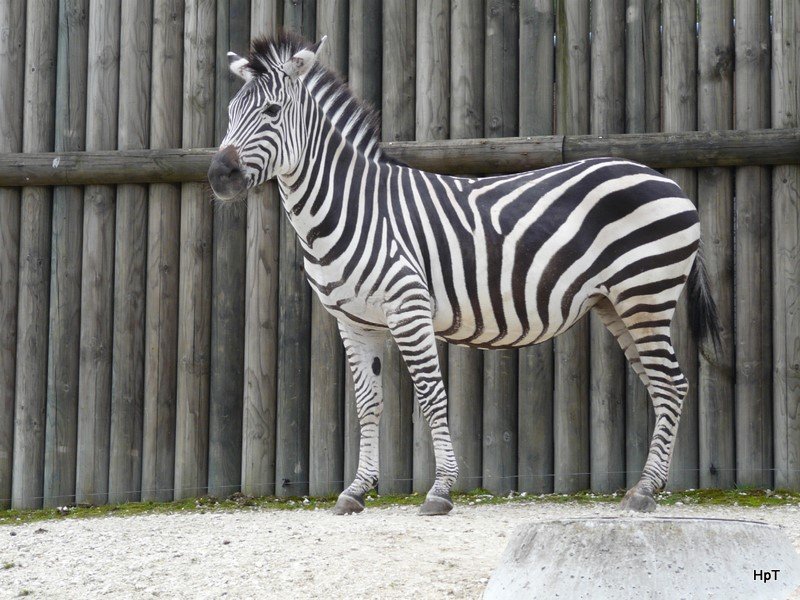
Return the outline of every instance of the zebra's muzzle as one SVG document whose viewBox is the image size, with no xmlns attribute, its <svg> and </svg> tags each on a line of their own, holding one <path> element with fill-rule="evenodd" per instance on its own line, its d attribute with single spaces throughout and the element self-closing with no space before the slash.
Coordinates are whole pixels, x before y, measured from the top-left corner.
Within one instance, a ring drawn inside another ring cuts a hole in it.
<svg viewBox="0 0 800 600">
<path fill-rule="evenodd" d="M 246 190 L 247 184 L 245 176 L 241 168 L 237 151 L 233 146 L 226 146 L 218 151 L 212 159 L 208 174 L 208 179 L 215 194 L 220 200 L 232 200 Z"/>
</svg>

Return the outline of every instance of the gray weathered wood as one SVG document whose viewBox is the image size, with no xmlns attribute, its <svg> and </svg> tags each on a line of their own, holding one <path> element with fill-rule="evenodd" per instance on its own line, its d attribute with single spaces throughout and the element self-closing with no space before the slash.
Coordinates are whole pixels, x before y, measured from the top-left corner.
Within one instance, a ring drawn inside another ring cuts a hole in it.
<svg viewBox="0 0 800 600">
<path fill-rule="evenodd" d="M 773 241 L 772 245 L 773 267 L 773 391 L 775 487 L 797 489 L 800 485 L 800 342 L 800 310 L 797 290 L 800 285 L 800 207 L 797 200 L 800 187 L 800 166 L 775 167 L 773 171 Z M 790 0 L 774 0 L 773 4 L 772 73 L 772 127 L 797 127 L 800 123 L 800 79 L 800 5 Z"/>
<path fill-rule="evenodd" d="M 654 132 L 660 130 L 661 88 L 661 55 L 660 34 L 661 16 L 659 0 L 627 0 L 626 8 L 625 55 L 625 90 L 636 90 L 636 93 L 626 93 L 625 99 L 626 132 Z"/>
<path fill-rule="evenodd" d="M 81 349 L 79 371 L 78 439 L 76 477 L 76 500 L 83 503 L 102 504 L 107 503 L 109 469 L 113 306 L 114 274 L 115 189 L 105 184 L 86 187 L 84 203 L 81 298 Z M 120 27 L 120 3 L 111 1 L 90 3 L 87 115 L 86 145 L 88 150 L 117 148 L 117 133 Z"/>
<path fill-rule="evenodd" d="M 736 484 L 770 489 L 773 484 L 772 471 L 772 368 L 771 236 L 770 169 L 756 166 L 737 168 L 735 178 L 736 204 L 734 248 L 735 381 Z M 768 0 L 735 3 L 735 71 L 734 87 L 736 103 L 734 125 L 737 129 L 758 129 L 769 125 L 770 84 L 770 4 Z"/>
<path fill-rule="evenodd" d="M 696 78 L 697 50 L 695 17 L 696 9 L 695 0 L 677 0 L 662 5 L 663 128 L 667 132 L 696 129 L 697 101 Z M 672 325 L 672 341 L 683 372 L 689 382 L 689 391 L 684 401 L 678 436 L 674 449 L 668 486 L 673 489 L 697 488 L 699 482 L 698 409 L 697 387 L 698 375 L 696 345 L 689 331 L 686 300 L 685 295 L 679 302 Z M 697 172 L 687 169 L 668 169 L 664 174 L 678 183 L 690 199 L 696 199 Z"/>
<path fill-rule="evenodd" d="M 382 115 L 382 135 L 384 140 L 410 140 L 415 136 L 415 85 L 416 27 L 414 3 L 398 0 L 388 0 L 383 4 L 382 25 L 383 37 L 382 88 L 383 92 Z M 381 493 L 406 493 L 410 491 L 413 477 L 413 425 L 412 416 L 414 408 L 413 385 L 394 340 L 388 339 L 383 362 L 384 408 L 380 425 L 380 463 L 379 486 Z"/>
<path fill-rule="evenodd" d="M 278 310 L 278 364 L 275 490 L 278 495 L 288 496 L 308 493 L 309 469 L 310 371 L 310 343 L 311 291 L 305 277 L 302 248 L 288 219 L 284 214 L 280 220 L 280 234 Z M 315 36 L 315 3 L 305 1 L 285 4 L 284 22 L 286 27 L 292 29 L 310 39 Z"/>
<path fill-rule="evenodd" d="M 415 139 L 420 140 L 440 140 L 449 137 L 450 39 L 450 0 L 436 0 L 432 2 L 417 3 L 416 22 L 416 126 Z M 430 429 L 415 398 L 413 413 L 413 433 L 414 437 L 412 490 L 419 493 L 426 493 L 433 486 L 435 471 L 435 459 Z M 438 343 L 441 372 L 446 379 L 447 351 L 445 343 Z"/>
<path fill-rule="evenodd" d="M 278 266 L 280 242 L 280 201 L 272 185 L 268 183 L 268 191 L 248 200 L 245 305 L 244 391 L 242 433 L 242 493 L 255 496 L 275 493 L 275 439 L 278 351 Z"/>
<path fill-rule="evenodd" d="M 180 228 L 180 188 L 167 184 L 150 185 L 147 239 L 147 263 L 145 335 L 143 443 L 142 448 L 142 500 L 168 501 L 173 498 L 175 446 L 176 382 L 178 283 Z M 154 0 L 150 137 L 150 146 L 154 148 L 175 147 L 181 144 L 182 84 L 183 45 L 182 41 L 184 0 Z"/>
<path fill-rule="evenodd" d="M 245 336 L 245 282 L 247 205 L 238 204 L 217 204 L 213 214 L 213 231 L 209 424 L 208 494 L 223 498 L 240 490 L 242 469 L 242 445 L 235 442 L 242 439 Z M 213 143 L 221 143 L 227 128 L 227 104 L 241 86 L 241 80 L 233 75 L 228 68 L 227 52 L 232 51 L 242 55 L 247 55 L 250 33 L 250 2 L 246 0 L 217 0 L 216 12 L 215 133 Z"/>
<path fill-rule="evenodd" d="M 46 188 L 24 188 L 21 195 L 19 239 L 18 313 L 17 330 L 12 491 L 12 508 L 35 508 L 42 505 L 47 381 L 47 338 L 51 229 L 51 191 Z M 25 27 L 25 65 L 22 151 L 29 152 L 52 150 L 54 145 L 54 113 L 52 99 L 55 91 L 58 12 L 56 4 L 35 4 L 28 5 Z"/>
<path fill-rule="evenodd" d="M 496 494 L 504 494 L 517 488 L 517 350 L 495 350 L 484 354 L 483 385 L 483 432 L 482 467 L 483 487 Z M 519 82 L 518 53 L 519 19 L 517 4 L 514 0 L 494 1 L 486 3 L 485 25 L 484 130 L 486 137 L 503 137 L 518 134 Z"/>
<path fill-rule="evenodd" d="M 206 491 L 208 458 L 208 419 L 210 352 L 212 220 L 213 216 L 206 189 L 202 184 L 191 183 L 182 185 L 181 196 L 178 349 L 175 480 L 175 498 L 201 495 Z M 184 29 L 184 94 L 182 140 L 184 146 L 210 146 L 214 136 L 214 94 L 215 0 L 187 0 Z"/>
<path fill-rule="evenodd" d="M 471 0 L 451 0 L 450 93 L 450 137 L 455 138 L 472 138 L 482 136 L 484 123 L 483 106 L 484 79 L 484 11 L 482 2 Z M 465 491 L 480 487 L 482 482 L 482 391 L 483 355 L 480 351 L 451 345 L 448 355 L 449 381 L 448 385 L 450 429 L 455 453 L 459 468 L 459 476 L 454 486 L 455 490 Z"/>
<path fill-rule="evenodd" d="M 795 164 L 800 150 L 800 130 L 796 128 L 741 131 L 673 132 L 638 134 L 529 136 L 522 138 L 458 139 L 421 142 L 397 141 L 381 144 L 388 154 L 414 167 L 442 173 L 479 175 L 519 172 L 582 159 L 607 156 L 630 159 L 657 168 L 718 167 Z M 205 181 L 211 158 L 217 148 L 196 149 L 38 153 L 11 153 L 0 155 L 0 186 L 109 184 L 118 183 L 165 183 Z"/>
<path fill-rule="evenodd" d="M 247 56 L 250 48 L 250 0 L 217 0 L 216 7 L 216 54 L 215 107 L 215 143 L 219 143 L 227 130 L 228 122 L 228 105 L 230 100 L 241 87 L 243 83 L 241 79 L 233 74 L 228 67 L 227 52 L 232 51 L 242 56 Z"/>
<path fill-rule="evenodd" d="M 547 493 L 553 491 L 553 342 L 549 340 L 540 344 L 519 350 L 518 361 L 518 490 L 522 492 Z M 520 91 L 519 114 L 519 135 L 551 135 L 553 131 L 554 57 L 554 32 L 555 22 L 554 3 L 549 0 L 537 0 L 520 4 L 520 40 L 519 81 Z"/>
<path fill-rule="evenodd" d="M 554 4 L 551 0 L 535 0 L 521 3 L 519 9 L 519 135 L 549 135 L 553 133 L 554 51 L 554 25 L 555 21 Z"/>
<path fill-rule="evenodd" d="M 46 508 L 75 502 L 75 483 L 78 401 L 81 283 L 81 262 L 83 215 L 83 189 L 75 186 L 57 187 L 53 190 L 49 337 L 48 354 L 48 382 L 43 504 Z M 89 0 L 61 0 L 59 7 L 58 53 L 56 95 L 55 151 L 79 151 L 85 148 Z"/>
<path fill-rule="evenodd" d="M 300 34 L 310 40 L 316 33 L 316 6 L 317 0 L 284 0 L 283 7 L 283 26 L 286 30 L 290 30 Z"/>
<path fill-rule="evenodd" d="M 571 492 L 587 488 L 589 484 L 589 337 L 588 320 L 582 320 L 554 340 L 554 492 Z M 558 2 L 556 25 L 557 38 L 556 55 L 556 130 L 564 134 L 587 133 L 589 126 L 589 7 L 585 2 Z"/>
<path fill-rule="evenodd" d="M 644 90 L 644 93 L 626 93 L 626 132 L 641 133 L 647 131 L 658 131 L 660 127 L 661 83 L 660 0 L 627 0 L 626 19 L 626 90 Z M 647 457 L 651 435 L 654 424 L 654 410 L 646 389 L 639 376 L 626 364 L 625 444 L 626 448 L 626 487 L 632 487 L 639 479 Z"/>
<path fill-rule="evenodd" d="M 19 275 L 20 209 L 20 190 L 0 189 L 0 214 L 4 215 L 0 223 L 0 509 L 9 508 L 11 500 L 13 460 L 12 456 L 14 432 L 14 404 L 16 369 L 18 280 Z M 7 82 L 0 89 L 0 153 L 21 152 L 23 133 L 23 97 L 25 70 L 25 2 L 20 0 L 0 4 L 0 23 L 4 24 L 4 32 L 0 37 L 0 81 Z"/>
<path fill-rule="evenodd" d="M 356 96 L 374 107 L 381 107 L 382 62 L 375 59 L 382 53 L 382 28 L 373 25 L 382 21 L 382 3 L 369 0 L 349 0 L 349 45 L 348 84 Z M 346 484 L 354 479 L 358 465 L 360 432 L 354 394 L 354 385 L 350 369 L 346 366 L 344 409 L 344 479 Z"/>
<path fill-rule="evenodd" d="M 712 355 L 712 344 L 700 348 L 698 377 L 700 485 L 706 488 L 730 488 L 735 482 L 734 388 L 733 289 L 733 171 L 726 168 L 699 169 L 697 194 L 704 256 L 711 292 L 717 306 L 721 330 L 721 345 L 717 352 Z M 701 5 L 698 56 L 698 130 L 731 129 L 733 122 L 733 0 L 719 0 Z"/>
<path fill-rule="evenodd" d="M 279 0 L 251 0 L 250 13 L 250 35 L 251 39 L 274 35 L 282 22 L 283 12 L 283 3 Z"/>
<path fill-rule="evenodd" d="M 590 482 L 592 491 L 603 493 L 613 492 L 625 486 L 625 376 L 626 362 L 618 343 L 596 315 L 591 314 L 590 319 Z M 592 18 L 590 125 L 593 134 L 622 133 L 625 128 L 625 0 L 596 0 L 591 4 Z"/>
<path fill-rule="evenodd" d="M 316 496 L 331 495 L 340 492 L 344 481 L 343 467 L 344 455 L 344 351 L 335 318 L 324 309 L 317 296 L 312 294 L 311 363 L 314 367 L 311 371 L 310 390 L 309 493 Z M 346 79 L 348 62 L 348 4 L 342 0 L 318 0 L 316 9 L 317 39 L 328 36 L 318 58 L 324 65 Z"/>
<path fill-rule="evenodd" d="M 305 277 L 302 252 L 297 242 L 295 233 L 285 213 L 280 222 L 279 284 L 279 333 L 277 402 L 275 491 L 277 495 L 294 496 L 308 493 L 308 467 L 309 415 L 311 291 Z"/>
<path fill-rule="evenodd" d="M 119 503 L 139 500 L 141 496 L 142 427 L 144 396 L 144 320 L 146 286 L 147 214 L 147 186 L 128 184 L 117 187 L 114 282 L 110 460 L 109 465 L 109 503 Z M 118 148 L 146 148 L 149 144 L 150 89 L 152 34 L 152 0 L 135 4 L 123 4 L 120 25 L 120 74 Z"/>
<path fill-rule="evenodd" d="M 348 84 L 356 96 L 374 107 L 381 108 L 382 62 L 376 58 L 382 51 L 382 28 L 374 25 L 382 22 L 382 3 L 369 0 L 349 0 L 349 20 L 348 35 L 349 39 L 348 54 Z"/>
<path fill-rule="evenodd" d="M 316 13 L 316 34 L 312 35 L 313 41 L 318 41 L 324 36 L 328 37 L 321 49 L 318 58 L 322 63 L 339 75 L 343 79 L 347 81 L 349 56 L 349 36 L 348 32 L 349 18 L 349 2 L 345 0 L 317 0 Z"/>
</svg>

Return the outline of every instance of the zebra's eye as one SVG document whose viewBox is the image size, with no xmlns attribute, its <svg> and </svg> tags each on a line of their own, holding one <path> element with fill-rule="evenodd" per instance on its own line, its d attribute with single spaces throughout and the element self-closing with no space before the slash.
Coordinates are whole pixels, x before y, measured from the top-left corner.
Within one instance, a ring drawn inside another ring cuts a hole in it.
<svg viewBox="0 0 800 600">
<path fill-rule="evenodd" d="M 271 118 L 276 117 L 280 111 L 280 105 L 276 104 L 269 104 L 262 110 L 262 114 Z"/>
</svg>

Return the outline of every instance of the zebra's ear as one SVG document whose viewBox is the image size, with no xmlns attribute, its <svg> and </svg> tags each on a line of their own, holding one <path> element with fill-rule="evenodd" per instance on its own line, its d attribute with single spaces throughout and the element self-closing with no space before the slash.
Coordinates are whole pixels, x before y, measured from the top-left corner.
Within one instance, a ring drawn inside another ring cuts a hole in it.
<svg viewBox="0 0 800 600">
<path fill-rule="evenodd" d="M 288 61 L 283 64 L 283 70 L 289 77 L 293 81 L 305 76 L 312 68 L 317 58 L 318 52 L 328 37 L 324 35 L 319 42 L 310 48 L 300 50 Z"/>
<path fill-rule="evenodd" d="M 253 75 L 252 71 L 248 68 L 249 61 L 232 52 L 228 52 L 227 55 L 229 62 L 229 68 L 232 73 L 246 81 L 252 79 Z"/>
</svg>

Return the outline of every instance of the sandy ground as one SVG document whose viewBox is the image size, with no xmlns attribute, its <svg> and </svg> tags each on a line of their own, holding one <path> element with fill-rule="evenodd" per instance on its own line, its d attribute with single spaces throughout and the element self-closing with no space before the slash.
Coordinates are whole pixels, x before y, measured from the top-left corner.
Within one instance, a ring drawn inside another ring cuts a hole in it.
<svg viewBox="0 0 800 600">
<path fill-rule="evenodd" d="M 0 598 L 13 598 L 25 593 L 36 598 L 287 598 L 479 598 L 515 526 L 525 521 L 580 516 L 610 516 L 620 514 L 613 505 L 544 504 L 457 506 L 449 517 L 419 518 L 414 507 L 372 508 L 357 516 L 337 517 L 326 511 L 241 510 L 227 513 L 215 512 L 49 521 L 25 525 L 0 527 Z M 757 509 L 729 507 L 719 508 L 659 507 L 656 515 L 697 516 L 752 519 L 782 525 L 800 551 L 800 506 Z"/>
</svg>

